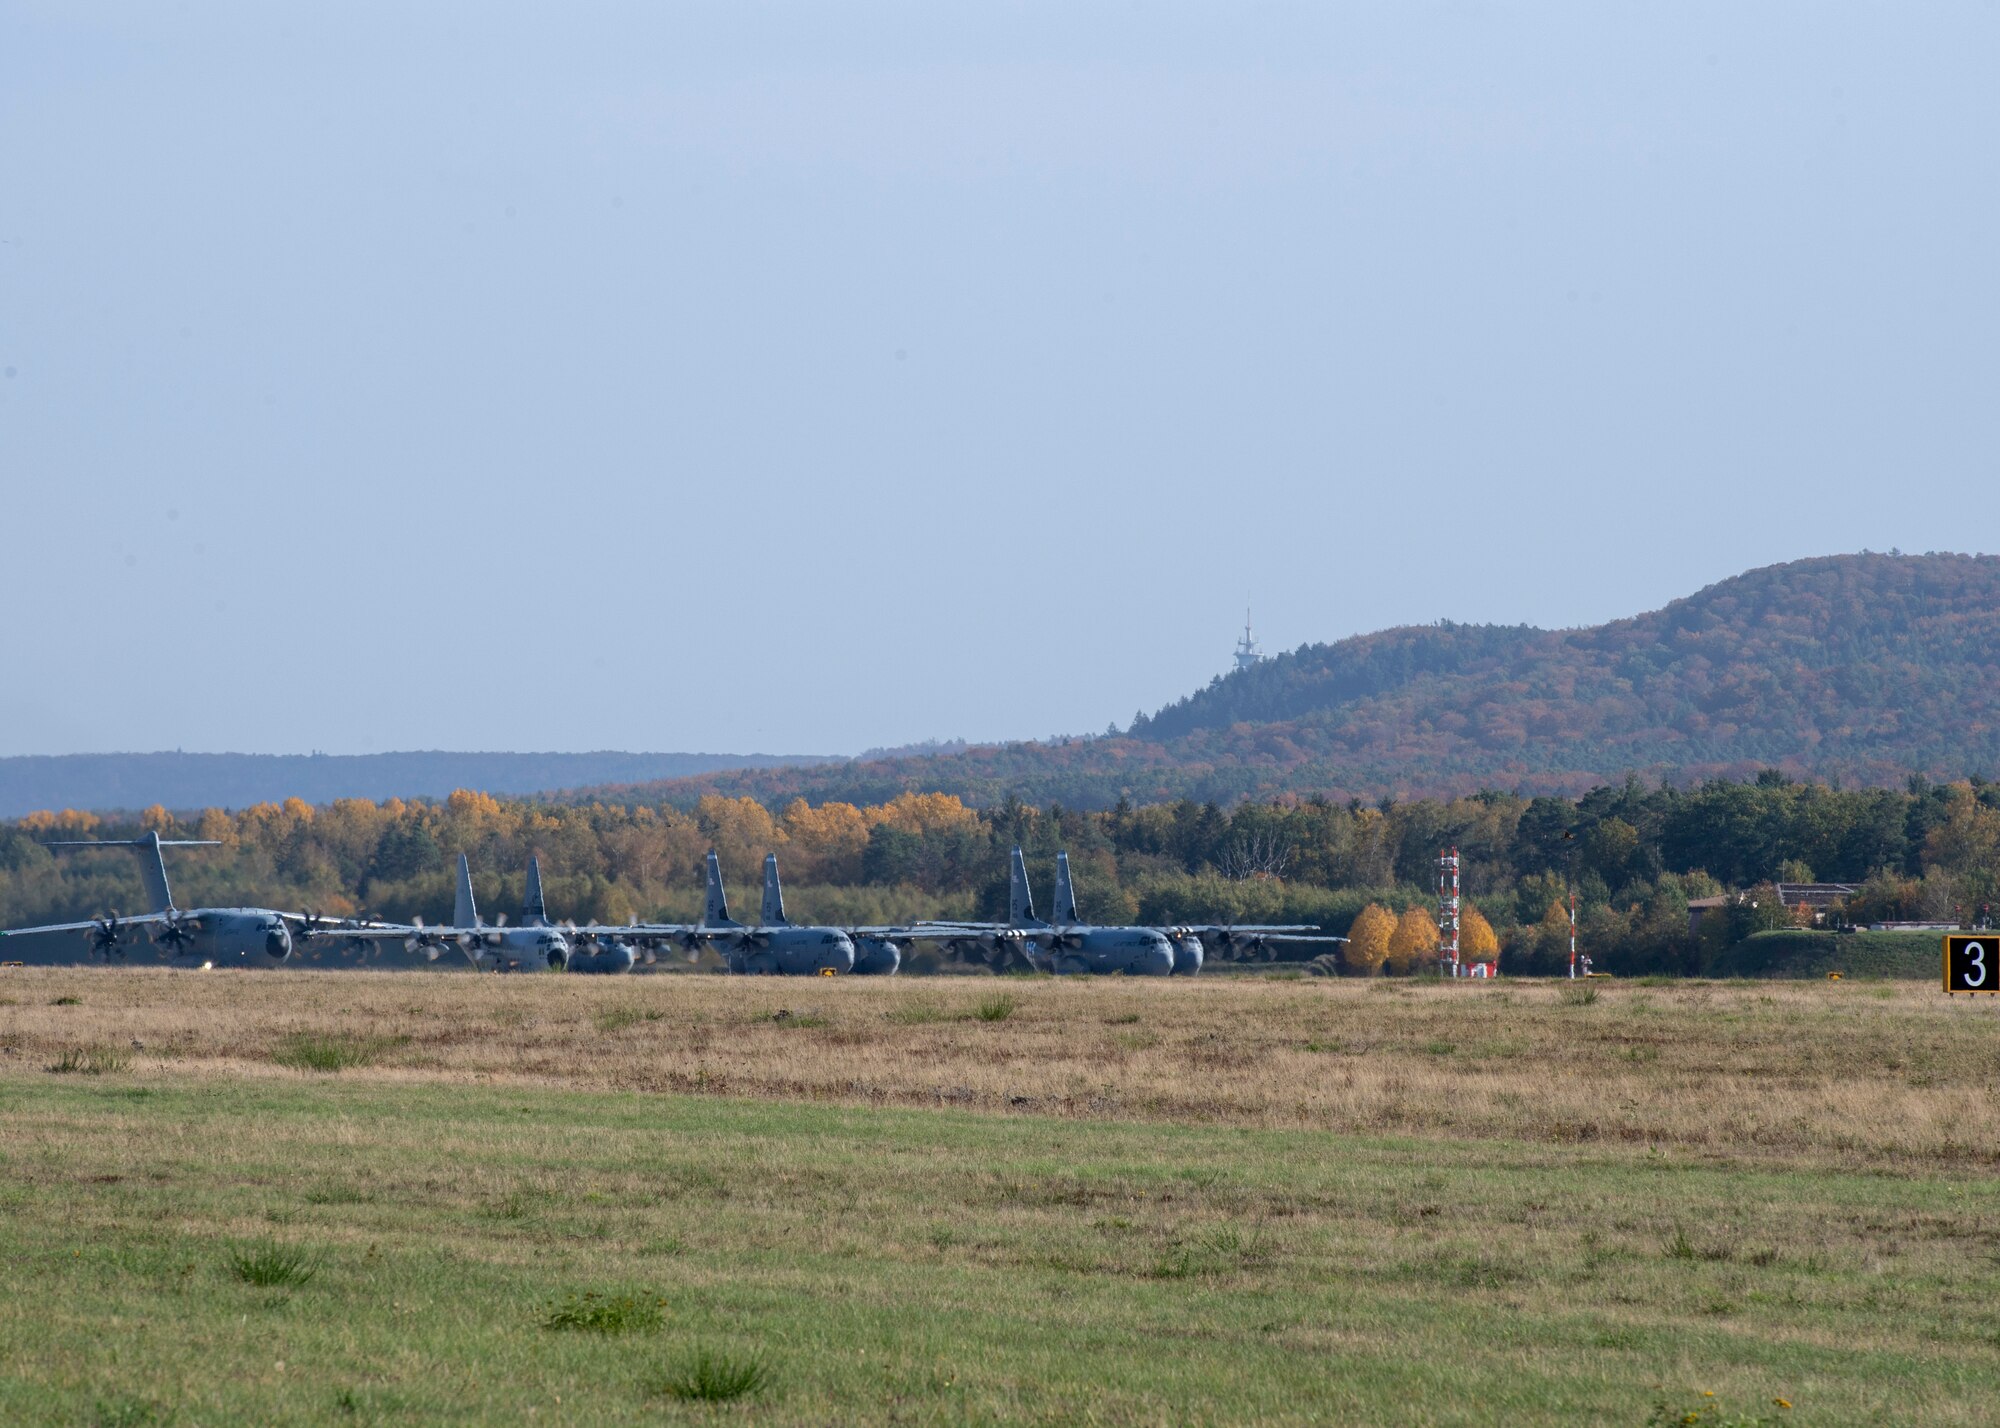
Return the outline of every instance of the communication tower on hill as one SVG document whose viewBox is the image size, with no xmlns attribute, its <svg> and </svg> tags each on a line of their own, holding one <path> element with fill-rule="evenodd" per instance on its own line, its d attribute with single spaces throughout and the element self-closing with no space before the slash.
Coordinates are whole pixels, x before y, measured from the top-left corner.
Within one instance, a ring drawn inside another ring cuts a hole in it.
<svg viewBox="0 0 2000 1428">
<path fill-rule="evenodd" d="M 1236 670 L 1240 672 L 1253 666 L 1264 658 L 1260 648 L 1254 637 L 1251 626 L 1250 611 L 1246 605 L 1246 621 L 1242 637 L 1235 651 L 1234 660 Z"/>
</svg>

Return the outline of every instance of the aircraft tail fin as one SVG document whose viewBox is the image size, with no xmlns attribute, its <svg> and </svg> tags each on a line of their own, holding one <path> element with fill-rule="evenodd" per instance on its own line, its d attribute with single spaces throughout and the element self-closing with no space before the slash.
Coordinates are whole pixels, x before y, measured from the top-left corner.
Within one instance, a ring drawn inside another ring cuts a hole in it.
<svg viewBox="0 0 2000 1428">
<path fill-rule="evenodd" d="M 707 854 L 706 865 L 706 894 L 703 921 L 705 927 L 734 927 L 739 925 L 730 916 L 717 855 L 712 848 Z"/>
<path fill-rule="evenodd" d="M 50 847 L 128 847 L 141 851 L 141 871 L 151 906 L 149 911 L 157 913 L 175 911 L 161 849 L 168 846 L 217 846 L 217 840 L 161 839 L 156 831 L 148 831 L 143 837 L 127 840 L 55 840 L 44 845 Z"/>
<path fill-rule="evenodd" d="M 764 862 L 764 877 L 760 921 L 762 925 L 780 927 L 789 925 L 784 910 L 777 856 L 773 853 L 768 853 Z"/>
<path fill-rule="evenodd" d="M 1052 920 L 1058 926 L 1073 925 L 1079 921 L 1067 853 L 1063 851 L 1057 854 L 1056 886 Z"/>
<path fill-rule="evenodd" d="M 467 855 L 461 853 L 458 862 L 455 906 L 452 924 L 457 927 L 475 927 L 479 925 L 477 910 L 472 888 Z"/>
<path fill-rule="evenodd" d="M 531 855 L 527 869 L 526 886 L 520 920 L 524 926 L 544 925 L 548 923 L 538 856 Z"/>
<path fill-rule="evenodd" d="M 1009 925 L 1015 927 L 1038 927 L 1047 925 L 1035 916 L 1030 886 L 1021 847 L 1015 846 L 1011 854 L 1009 908 Z"/>
</svg>

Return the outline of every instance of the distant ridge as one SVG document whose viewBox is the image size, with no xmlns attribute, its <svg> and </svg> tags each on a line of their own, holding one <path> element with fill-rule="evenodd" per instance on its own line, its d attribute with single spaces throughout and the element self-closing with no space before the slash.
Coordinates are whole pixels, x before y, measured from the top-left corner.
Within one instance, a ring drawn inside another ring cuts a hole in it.
<svg viewBox="0 0 2000 1428">
<path fill-rule="evenodd" d="M 1869 785 L 1901 785 L 1912 772 L 1939 779 L 2000 775 L 2000 556 L 1861 554 L 1803 560 L 1749 571 L 1641 616 L 1573 630 L 1445 623 L 1398 628 L 1288 652 L 1223 676 L 1119 735 L 978 746 L 954 753 L 704 775 L 627 791 L 641 798 L 687 801 L 705 792 L 753 795 L 775 805 L 793 797 L 878 802 L 907 790 L 946 792 L 986 805 L 1008 798 L 1088 809 L 1187 797 L 1220 802 L 1283 793 L 1348 798 L 1451 796 L 1488 788 L 1574 795 L 1629 774 L 1682 782 L 1713 776 L 1742 777 L 1766 768 Z"/>
<path fill-rule="evenodd" d="M 547 793 L 597 784 L 655 781 L 733 770 L 807 765 L 822 761 L 818 756 L 595 752 L 591 753 L 493 753 L 399 752 L 359 755 L 272 755 L 159 752 L 0 757 L 0 817 L 14 818 L 40 809 L 135 810 L 158 804 L 177 811 L 216 807 L 233 809 L 295 797 L 317 804 L 341 798 L 444 797 L 459 787 L 512 795 Z"/>
</svg>

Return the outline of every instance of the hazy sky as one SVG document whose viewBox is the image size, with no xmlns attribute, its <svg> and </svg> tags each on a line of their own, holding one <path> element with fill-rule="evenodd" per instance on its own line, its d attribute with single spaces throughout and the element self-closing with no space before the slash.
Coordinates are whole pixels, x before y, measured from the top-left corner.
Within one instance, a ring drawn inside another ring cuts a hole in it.
<svg viewBox="0 0 2000 1428">
<path fill-rule="evenodd" d="M 1845 549 L 2000 549 L 1999 7 L 1980 5 L 997 4 L 182 3 L 0 2 L 0 519 L 9 597 L 0 644 L 0 753 L 136 749 L 364 752 L 395 748 L 847 751 L 920 738 L 1088 732 L 1183 694 L 1225 665 L 1249 595 L 1268 649 L 1432 618 L 1573 625 L 1642 611 L 1749 566 Z"/>
</svg>

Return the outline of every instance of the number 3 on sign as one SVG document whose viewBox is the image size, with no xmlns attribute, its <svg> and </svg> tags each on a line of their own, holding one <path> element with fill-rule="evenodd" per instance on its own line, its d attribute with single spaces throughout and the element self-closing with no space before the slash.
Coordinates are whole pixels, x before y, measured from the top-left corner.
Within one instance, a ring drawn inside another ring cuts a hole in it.
<svg viewBox="0 0 2000 1428">
<path fill-rule="evenodd" d="M 1944 937 L 1944 990 L 1949 993 L 1972 992 L 2000 993 L 2000 982 L 1996 982 L 1996 974 L 2000 974 L 2000 939 L 1990 935 L 1951 934 Z"/>
</svg>

